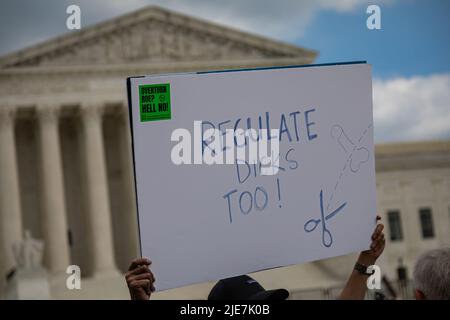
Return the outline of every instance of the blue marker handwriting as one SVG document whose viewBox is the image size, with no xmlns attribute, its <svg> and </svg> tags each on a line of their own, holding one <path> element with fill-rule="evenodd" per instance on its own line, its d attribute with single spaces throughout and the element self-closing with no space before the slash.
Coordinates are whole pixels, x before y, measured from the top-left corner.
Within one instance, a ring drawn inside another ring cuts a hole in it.
<svg viewBox="0 0 450 320">
<path fill-rule="evenodd" d="M 261 211 L 267 208 L 270 198 L 266 188 L 262 185 L 258 185 L 254 190 L 250 190 L 239 191 L 237 188 L 244 189 L 243 185 L 251 179 L 255 179 L 261 175 L 261 164 L 250 164 L 245 161 L 241 161 L 235 164 L 236 174 L 237 186 L 225 194 L 223 198 L 226 202 L 229 221 L 231 224 L 233 221 L 233 216 L 239 212 L 243 215 L 247 215 L 254 210 L 257 211 Z M 299 166 L 299 161 L 295 159 L 295 148 L 291 148 L 281 157 L 282 160 L 278 166 L 279 172 L 285 172 L 289 170 L 296 170 Z M 276 179 L 277 187 L 277 198 L 279 202 L 279 207 L 281 207 L 281 199 L 282 199 L 280 183 L 280 179 L 277 175 Z M 265 179 L 265 182 L 273 180 L 271 179 Z M 264 176 L 267 177 L 276 177 L 274 176 Z"/>
<path fill-rule="evenodd" d="M 208 148 L 213 152 L 225 151 L 227 147 L 222 146 L 222 150 L 212 150 L 211 141 L 205 141 L 203 133 L 209 129 L 218 129 L 224 136 L 227 129 L 239 130 L 255 129 L 255 136 L 250 135 L 243 140 L 234 139 L 235 148 L 248 148 L 250 139 L 255 142 L 260 140 L 259 130 L 267 130 L 267 140 L 279 139 L 280 143 L 295 144 L 315 142 L 318 137 L 315 113 L 317 109 L 309 106 L 302 111 L 297 110 L 289 113 L 281 113 L 275 116 L 273 113 L 267 112 L 256 117 L 245 117 L 214 122 L 208 121 L 202 121 L 202 151 Z M 235 184 L 222 197 L 226 205 L 229 223 L 233 223 L 237 215 L 248 215 L 255 211 L 262 211 L 269 207 L 270 202 L 278 201 L 278 207 L 282 208 L 282 194 L 283 188 L 281 183 L 280 175 L 267 176 L 262 180 L 265 184 L 259 183 L 250 188 L 246 187 L 249 181 L 262 176 L 261 171 L 262 165 L 266 169 L 271 169 L 264 166 L 263 161 L 255 163 L 250 163 L 244 159 L 235 159 Z M 271 159 L 270 166 L 276 165 L 276 172 L 283 174 L 299 168 L 298 154 L 296 154 L 296 147 L 291 147 L 286 151 L 276 155 L 271 154 L 267 157 Z M 279 129 L 278 136 L 271 135 L 270 129 Z M 274 190 L 277 194 L 272 195 L 268 190 Z M 275 181 L 275 188 L 270 184 Z"/>
<path fill-rule="evenodd" d="M 319 137 L 315 130 L 314 113 L 317 109 L 312 107 L 303 112 L 303 117 L 301 111 L 296 111 L 285 114 L 281 113 L 278 121 L 274 121 L 273 115 L 271 116 L 270 112 L 266 112 L 262 115 L 258 115 L 257 119 L 250 117 L 244 118 L 238 118 L 233 120 L 229 119 L 214 123 L 203 119 L 201 127 L 202 151 L 206 148 L 210 149 L 213 154 L 223 152 L 229 147 L 222 145 L 222 150 L 214 150 L 212 146 L 213 139 L 205 139 L 205 131 L 209 129 L 218 129 L 224 137 L 227 129 L 232 129 L 235 131 L 238 129 L 248 130 L 249 129 L 254 129 L 257 136 L 244 137 L 243 141 L 239 141 L 235 135 L 234 140 L 234 145 L 239 148 L 248 146 L 248 139 L 255 141 L 259 141 L 259 130 L 267 130 L 267 140 L 278 138 L 280 142 L 284 141 L 289 142 L 311 141 Z M 279 129 L 279 136 L 272 136 L 270 130 L 273 129 Z"/>
</svg>

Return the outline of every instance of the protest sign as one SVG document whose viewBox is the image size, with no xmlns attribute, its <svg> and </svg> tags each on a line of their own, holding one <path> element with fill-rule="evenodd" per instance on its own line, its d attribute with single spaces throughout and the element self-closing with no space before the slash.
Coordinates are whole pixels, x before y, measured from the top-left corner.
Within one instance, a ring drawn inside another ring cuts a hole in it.
<svg viewBox="0 0 450 320">
<path fill-rule="evenodd" d="M 128 85 L 139 224 L 142 255 L 153 260 L 152 269 L 157 278 L 156 289 L 161 290 L 248 273 L 260 270 L 310 261 L 367 249 L 375 226 L 376 200 L 373 130 L 371 69 L 365 62 L 344 64 L 272 68 L 135 77 L 128 78 Z M 253 150 L 253 143 L 263 141 L 271 146 L 266 158 L 258 157 L 252 160 L 252 151 L 263 149 L 258 143 Z"/>
</svg>

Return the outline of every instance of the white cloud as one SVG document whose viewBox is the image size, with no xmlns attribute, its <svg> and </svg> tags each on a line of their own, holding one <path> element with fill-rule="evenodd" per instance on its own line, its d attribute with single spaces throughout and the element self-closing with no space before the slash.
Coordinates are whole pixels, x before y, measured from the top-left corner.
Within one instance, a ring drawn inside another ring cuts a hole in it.
<svg viewBox="0 0 450 320">
<path fill-rule="evenodd" d="M 374 114 L 375 136 L 377 142 L 416 140 L 427 140 L 445 138 L 450 138 L 450 74 L 437 74 L 428 76 L 417 76 L 409 78 L 396 78 L 388 80 L 374 80 L 373 86 L 374 102 Z"/>
</svg>

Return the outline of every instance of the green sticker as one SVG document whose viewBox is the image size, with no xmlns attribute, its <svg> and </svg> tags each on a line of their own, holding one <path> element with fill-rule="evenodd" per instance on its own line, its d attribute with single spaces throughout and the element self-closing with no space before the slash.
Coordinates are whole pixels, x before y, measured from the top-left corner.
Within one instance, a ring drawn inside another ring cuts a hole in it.
<svg viewBox="0 0 450 320">
<path fill-rule="evenodd" d="M 170 89 L 170 83 L 166 83 L 164 84 L 139 85 L 139 92 L 140 118 L 141 122 L 171 119 Z"/>
</svg>

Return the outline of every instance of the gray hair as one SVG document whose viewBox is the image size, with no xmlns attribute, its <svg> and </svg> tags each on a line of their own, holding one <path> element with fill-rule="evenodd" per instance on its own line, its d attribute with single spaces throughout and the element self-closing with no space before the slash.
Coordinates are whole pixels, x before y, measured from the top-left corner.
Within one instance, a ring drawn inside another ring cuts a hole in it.
<svg viewBox="0 0 450 320">
<path fill-rule="evenodd" d="M 416 289 L 420 290 L 425 295 L 427 299 L 439 300 L 450 299 L 450 248 L 443 248 L 429 251 L 423 254 L 417 261 L 414 271 L 414 278 Z"/>
</svg>

